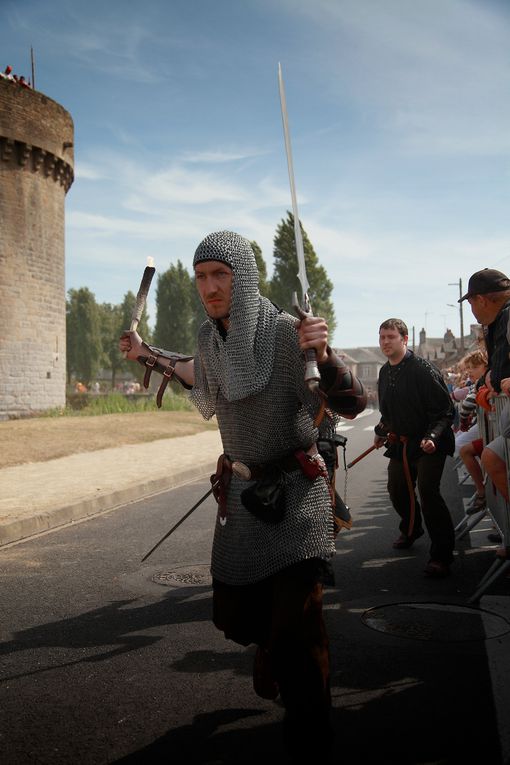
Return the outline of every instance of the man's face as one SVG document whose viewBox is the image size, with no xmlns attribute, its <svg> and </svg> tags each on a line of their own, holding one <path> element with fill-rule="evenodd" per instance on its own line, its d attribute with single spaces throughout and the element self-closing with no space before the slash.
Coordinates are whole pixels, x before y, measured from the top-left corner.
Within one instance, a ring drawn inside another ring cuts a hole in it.
<svg viewBox="0 0 510 765">
<path fill-rule="evenodd" d="M 195 267 L 195 278 L 198 291 L 206 312 L 211 318 L 222 320 L 227 322 L 230 311 L 232 288 L 232 271 L 229 266 L 219 261 L 205 261 L 197 263 Z"/>
<path fill-rule="evenodd" d="M 499 311 L 499 307 L 490 301 L 483 295 L 473 295 L 467 298 L 467 299 L 471 307 L 472 312 L 478 322 L 483 325 L 488 326 L 494 319 Z"/>
<path fill-rule="evenodd" d="M 386 329 L 380 329 L 379 334 L 379 343 L 382 353 L 387 357 L 389 361 L 397 360 L 398 361 L 404 356 L 407 349 L 408 336 L 402 336 L 396 328 L 390 328 Z"/>
</svg>

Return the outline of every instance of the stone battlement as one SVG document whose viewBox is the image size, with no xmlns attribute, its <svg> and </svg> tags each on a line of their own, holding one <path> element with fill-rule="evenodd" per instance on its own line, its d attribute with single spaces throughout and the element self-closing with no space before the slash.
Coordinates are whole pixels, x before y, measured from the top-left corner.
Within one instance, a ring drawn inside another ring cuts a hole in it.
<svg viewBox="0 0 510 765">
<path fill-rule="evenodd" d="M 0 161 L 14 164 L 32 171 L 41 173 L 46 177 L 50 177 L 63 186 L 66 193 L 74 181 L 74 172 L 72 166 L 60 158 L 42 148 L 9 138 L 0 136 Z"/>
</svg>

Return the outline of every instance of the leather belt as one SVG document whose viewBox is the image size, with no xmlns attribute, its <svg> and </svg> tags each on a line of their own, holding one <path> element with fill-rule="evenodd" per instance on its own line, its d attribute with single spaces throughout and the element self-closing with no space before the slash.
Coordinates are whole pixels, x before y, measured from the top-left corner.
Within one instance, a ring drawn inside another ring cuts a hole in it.
<svg viewBox="0 0 510 765">
<path fill-rule="evenodd" d="M 257 480 L 263 477 L 267 472 L 268 466 L 274 465 L 286 472 L 291 472 L 301 469 L 300 463 L 296 456 L 292 454 L 267 464 L 248 465 L 238 460 L 231 461 L 227 458 L 231 472 L 238 478 L 245 481 Z"/>
<path fill-rule="evenodd" d="M 263 477 L 271 466 L 275 466 L 286 472 L 301 471 L 313 481 L 319 474 L 327 479 L 327 469 L 315 443 L 306 451 L 300 450 L 276 460 L 264 464 L 254 465 L 248 465 L 238 460 L 231 460 L 229 456 L 225 454 L 219 455 L 215 474 L 211 475 L 210 480 L 213 487 L 213 493 L 218 503 L 220 524 L 224 526 L 227 521 L 226 512 L 228 488 L 233 474 L 243 481 L 257 480 Z"/>
<path fill-rule="evenodd" d="M 245 481 L 256 480 L 260 479 L 266 474 L 269 467 L 275 466 L 285 472 L 291 472 L 303 469 L 303 465 L 302 460 L 298 457 L 299 451 L 267 463 L 248 465 L 239 460 L 231 460 L 225 454 L 225 466 L 238 478 Z M 316 444 L 312 444 L 308 449 L 301 452 L 307 458 L 314 460 L 318 454 Z"/>
</svg>

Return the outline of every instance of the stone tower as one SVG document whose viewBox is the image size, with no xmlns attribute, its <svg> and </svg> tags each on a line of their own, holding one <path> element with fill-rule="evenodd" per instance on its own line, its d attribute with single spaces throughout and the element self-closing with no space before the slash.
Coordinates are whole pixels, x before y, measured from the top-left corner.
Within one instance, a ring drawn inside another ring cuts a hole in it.
<svg viewBox="0 0 510 765">
<path fill-rule="evenodd" d="M 0 78 L 0 418 L 13 417 L 64 405 L 66 378 L 66 339 L 64 217 L 65 196 L 73 181 L 74 139 L 72 118 L 64 108 L 41 93 Z"/>
</svg>

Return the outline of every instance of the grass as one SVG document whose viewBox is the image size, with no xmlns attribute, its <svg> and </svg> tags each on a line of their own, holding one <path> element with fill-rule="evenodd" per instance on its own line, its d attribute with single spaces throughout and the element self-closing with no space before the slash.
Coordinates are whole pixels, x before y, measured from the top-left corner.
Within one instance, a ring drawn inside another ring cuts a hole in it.
<svg viewBox="0 0 510 765">
<path fill-rule="evenodd" d="M 42 417 L 71 417 L 94 416 L 113 414 L 124 414 L 140 412 L 158 412 L 155 396 L 149 395 L 137 396 L 127 396 L 120 393 L 112 393 L 104 395 L 79 394 L 72 397 L 72 403 L 68 403 L 65 408 L 55 408 L 38 414 Z M 172 412 L 177 411 L 193 411 L 194 407 L 187 396 L 166 391 L 160 411 Z"/>
</svg>

